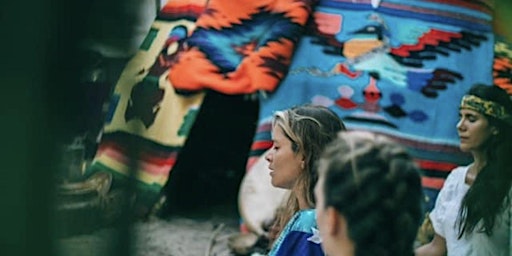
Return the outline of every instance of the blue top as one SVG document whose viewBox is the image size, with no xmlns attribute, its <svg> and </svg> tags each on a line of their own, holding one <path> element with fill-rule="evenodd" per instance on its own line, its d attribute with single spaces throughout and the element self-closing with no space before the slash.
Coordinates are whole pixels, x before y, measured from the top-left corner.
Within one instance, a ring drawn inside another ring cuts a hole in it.
<svg viewBox="0 0 512 256">
<path fill-rule="evenodd" d="M 268 255 L 269 256 L 281 256 L 279 255 L 287 256 L 294 255 L 315 256 L 323 256 L 325 255 L 320 245 L 321 241 L 317 227 L 316 218 L 316 213 L 314 209 L 300 210 L 294 215 L 286 225 L 280 234 Z"/>
</svg>

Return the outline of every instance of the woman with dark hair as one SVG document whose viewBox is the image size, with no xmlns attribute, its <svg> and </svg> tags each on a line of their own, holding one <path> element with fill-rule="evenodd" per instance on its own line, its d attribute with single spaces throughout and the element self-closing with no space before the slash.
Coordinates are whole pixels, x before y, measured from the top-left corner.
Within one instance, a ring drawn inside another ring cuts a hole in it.
<svg viewBox="0 0 512 256">
<path fill-rule="evenodd" d="M 326 254 L 330 256 L 365 256 L 369 255 L 388 256 L 405 256 L 414 254 L 413 244 L 422 218 L 422 201 L 423 195 L 419 170 L 405 148 L 381 135 L 377 135 L 369 132 L 353 131 L 349 132 L 341 132 L 336 140 L 329 144 L 319 161 L 318 171 L 319 179 L 315 189 L 317 218 L 322 244 Z"/>
<path fill-rule="evenodd" d="M 460 119 L 457 125 L 457 129 L 460 139 L 460 150 L 471 153 L 473 157 L 473 163 L 454 169 L 447 178 L 444 185 L 439 194 L 433 210 L 429 216 L 435 231 L 434 239 L 429 243 L 420 247 L 416 251 L 416 255 L 476 255 L 510 256 L 510 250 L 511 193 L 512 181 L 512 102 L 509 95 L 500 87 L 477 84 L 471 88 L 462 99 L 459 112 Z"/>
<path fill-rule="evenodd" d="M 325 146 L 336 137 L 337 132 L 345 130 L 345 126 L 336 113 L 326 107 L 310 105 L 303 105 L 282 111 L 278 111 L 274 114 L 272 122 L 272 134 L 273 146 L 265 157 L 269 164 L 272 186 L 287 189 L 291 192 L 284 210 L 277 217 L 273 229 L 277 231 L 276 239 L 268 255 L 323 255 L 319 240 L 315 240 L 316 216 L 314 209 L 315 205 L 313 190 L 317 180 L 317 174 L 314 166 Z"/>
</svg>

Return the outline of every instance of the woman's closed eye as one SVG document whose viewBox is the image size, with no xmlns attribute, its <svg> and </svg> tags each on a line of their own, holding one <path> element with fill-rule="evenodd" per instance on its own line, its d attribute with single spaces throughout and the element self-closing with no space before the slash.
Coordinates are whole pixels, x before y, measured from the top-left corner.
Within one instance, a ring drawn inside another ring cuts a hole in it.
<svg viewBox="0 0 512 256">
<path fill-rule="evenodd" d="M 468 114 L 465 115 L 459 114 L 459 120 L 465 119 L 472 123 L 477 121 L 478 119 L 478 117 L 474 115 Z"/>
</svg>

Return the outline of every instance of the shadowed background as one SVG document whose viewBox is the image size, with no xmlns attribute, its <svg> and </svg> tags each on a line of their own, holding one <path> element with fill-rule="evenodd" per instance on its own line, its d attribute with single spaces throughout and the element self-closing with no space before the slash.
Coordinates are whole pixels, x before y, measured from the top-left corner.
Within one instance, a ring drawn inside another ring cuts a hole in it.
<svg viewBox="0 0 512 256">
<path fill-rule="evenodd" d="M 84 38 L 87 24 L 83 22 L 91 15 L 92 1 L 63 1 L 59 0 L 43 1 L 2 1 L 0 11 L 2 61 L 0 80 L 3 90 L 0 95 L 2 124 L 0 133 L 2 137 L 1 157 L 2 165 L 0 188 L 2 207 L 0 215 L 0 252 L 5 255 L 55 255 L 53 236 L 55 229 L 55 222 L 52 211 L 54 203 L 54 172 L 58 169 L 59 155 L 59 146 L 65 143 L 80 130 L 84 116 L 76 113 L 84 113 L 84 102 L 85 88 L 75 86 L 78 82 L 79 72 L 84 64 L 83 59 L 76 55 L 78 42 Z M 496 3 L 496 30 L 512 42 L 512 29 L 509 25 L 512 21 L 512 2 L 501 0 Z M 122 1 L 110 1 L 112 8 Z M 123 31 L 109 39 L 115 40 L 115 36 L 124 36 Z"/>
</svg>

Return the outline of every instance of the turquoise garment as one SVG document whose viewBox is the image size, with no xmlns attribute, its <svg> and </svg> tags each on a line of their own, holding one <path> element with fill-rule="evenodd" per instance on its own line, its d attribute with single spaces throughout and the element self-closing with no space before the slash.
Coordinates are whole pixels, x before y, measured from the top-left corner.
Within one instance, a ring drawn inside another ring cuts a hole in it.
<svg viewBox="0 0 512 256">
<path fill-rule="evenodd" d="M 320 244 L 321 243 L 316 222 L 316 213 L 314 209 L 310 209 L 306 210 L 302 210 L 298 212 L 292 217 L 283 230 L 268 255 L 270 256 L 291 255 L 301 255 L 316 256 L 325 255 Z"/>
</svg>

